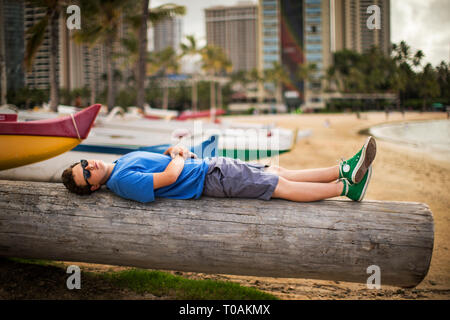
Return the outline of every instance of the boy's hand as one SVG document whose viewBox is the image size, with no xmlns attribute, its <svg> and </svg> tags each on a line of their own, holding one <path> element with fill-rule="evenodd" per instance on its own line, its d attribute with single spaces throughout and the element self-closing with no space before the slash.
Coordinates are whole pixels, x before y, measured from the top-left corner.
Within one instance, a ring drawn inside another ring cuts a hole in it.
<svg viewBox="0 0 450 320">
<path fill-rule="evenodd" d="M 196 158 L 198 158 L 196 154 L 191 152 L 189 152 L 189 154 L 188 158 L 198 159 Z"/>
<path fill-rule="evenodd" d="M 197 158 L 197 156 L 193 153 L 189 151 L 186 147 L 182 146 L 174 146 L 169 148 L 164 152 L 165 155 L 169 154 L 173 160 L 173 158 L 174 158 L 178 155 L 182 156 L 185 161 L 188 158 Z"/>
<path fill-rule="evenodd" d="M 180 146 L 174 146 L 170 147 L 162 154 L 166 155 L 170 155 L 170 156 L 172 159 L 176 157 L 175 156 L 179 154 L 183 154 L 182 149 L 184 147 Z"/>
</svg>

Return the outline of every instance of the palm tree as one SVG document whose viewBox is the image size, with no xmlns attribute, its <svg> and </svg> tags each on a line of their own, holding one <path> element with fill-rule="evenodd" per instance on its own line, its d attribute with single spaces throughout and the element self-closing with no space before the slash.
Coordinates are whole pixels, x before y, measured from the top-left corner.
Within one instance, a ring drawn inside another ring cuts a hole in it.
<svg viewBox="0 0 450 320">
<path fill-rule="evenodd" d="M 315 74 L 318 70 L 317 65 L 314 63 L 303 63 L 305 64 L 300 64 L 298 67 L 297 73 L 297 77 L 301 80 L 305 81 L 309 81 L 313 79 Z"/>
<path fill-rule="evenodd" d="M 144 102 L 145 98 L 145 88 L 146 68 L 147 46 L 148 42 L 147 35 L 147 23 L 149 12 L 149 0 L 141 0 L 141 22 L 139 28 L 139 41 L 138 54 L 139 52 L 137 67 L 137 107 L 143 109 Z"/>
<path fill-rule="evenodd" d="M 224 54 L 219 57 L 221 65 L 221 68 L 219 72 L 223 73 L 228 74 L 232 71 L 232 65 L 230 61 L 225 55 L 226 54 Z M 222 90 L 223 83 L 224 82 L 220 81 L 218 83 L 218 107 L 221 108 L 223 107 Z"/>
<path fill-rule="evenodd" d="M 58 40 L 58 22 L 61 11 L 64 4 L 63 0 L 32 0 L 32 3 L 38 7 L 41 7 L 45 9 L 45 15 L 34 25 L 25 32 L 30 36 L 26 43 L 24 62 L 27 71 L 30 72 L 32 69 L 34 59 L 40 47 L 44 40 L 46 30 L 49 28 L 50 36 L 50 72 L 49 76 L 50 80 L 50 107 L 52 111 L 56 111 L 59 103 L 59 83 L 57 73 L 57 62 L 59 41 Z"/>
<path fill-rule="evenodd" d="M 133 76 L 136 83 L 138 73 L 139 45 L 139 41 L 136 35 L 135 30 L 131 29 L 125 37 L 121 39 L 121 44 L 124 49 L 124 52 L 117 53 L 114 57 L 121 57 L 126 58 L 122 67 L 126 67 L 126 65 L 130 65 L 134 66 L 133 69 Z"/>
<path fill-rule="evenodd" d="M 424 56 L 423 52 L 419 49 L 412 57 L 410 47 L 405 41 L 401 41 L 399 45 L 395 44 L 392 44 L 393 61 L 395 65 L 395 72 L 393 75 L 392 87 L 396 90 L 398 94 L 397 105 L 397 109 L 402 111 L 403 114 L 404 110 L 400 102 L 402 93 L 404 92 L 407 86 L 409 78 L 413 77 L 414 73 L 411 66 L 417 67 L 419 66 Z"/>
<path fill-rule="evenodd" d="M 222 48 L 208 45 L 201 49 L 201 54 L 203 62 L 203 70 L 211 77 L 210 88 L 210 102 L 211 116 L 214 121 L 215 115 L 216 106 L 215 87 L 215 82 L 214 78 L 218 73 L 231 72 L 232 66 L 225 53 Z"/>
<path fill-rule="evenodd" d="M 420 64 L 425 55 L 424 54 L 421 50 L 418 50 L 412 58 L 412 62 L 413 66 L 418 67 Z"/>
<path fill-rule="evenodd" d="M 308 83 L 318 79 L 317 73 L 318 69 L 316 64 L 314 63 L 303 63 L 298 66 L 296 74 L 297 78 L 300 80 Z"/>
<path fill-rule="evenodd" d="M 80 0 L 81 11 L 83 14 L 83 27 L 74 33 L 74 38 L 77 42 L 89 44 L 91 47 L 97 44 L 102 45 L 105 51 L 105 58 L 107 66 L 107 86 L 108 90 L 107 97 L 107 104 L 109 111 L 113 108 L 115 103 L 114 68 L 114 63 L 113 59 L 114 53 L 114 45 L 117 41 L 119 37 L 119 31 L 123 18 L 122 14 L 125 8 L 132 4 L 132 0 Z"/>
<path fill-rule="evenodd" d="M 169 93 L 168 78 L 168 74 L 178 72 L 179 68 L 178 57 L 172 47 L 167 47 L 167 48 L 155 54 L 155 64 L 158 68 L 158 73 L 162 74 L 163 78 L 163 109 L 168 109 L 168 99 Z"/>
<path fill-rule="evenodd" d="M 148 41 L 147 36 L 147 23 L 149 19 L 153 24 L 167 17 L 178 15 L 184 15 L 186 11 L 186 7 L 173 4 L 165 4 L 149 10 L 150 0 L 140 0 L 141 6 L 141 12 L 139 29 L 138 46 L 139 44 L 138 52 L 137 77 L 137 105 L 139 108 L 143 108 L 145 95 L 146 64 L 147 62 L 147 45 Z"/>
<path fill-rule="evenodd" d="M 436 65 L 437 79 L 440 89 L 440 95 L 443 99 L 447 99 L 447 103 L 450 104 L 450 64 L 445 63 L 445 61 L 441 61 L 441 62 L 437 67 Z"/>
<path fill-rule="evenodd" d="M 437 79 L 437 75 L 435 70 L 429 62 L 423 69 L 419 76 L 420 82 L 421 84 L 419 90 L 419 94 L 423 100 L 422 112 L 426 110 L 426 104 L 427 100 L 439 96 L 440 92 L 440 88 Z"/>
<path fill-rule="evenodd" d="M 385 92 L 388 87 L 387 81 L 389 74 L 389 65 L 391 58 L 386 56 L 380 49 L 376 47 L 372 47 L 367 53 L 362 56 L 361 64 L 360 64 L 364 74 L 366 90 L 371 93 L 378 92 Z"/>
<path fill-rule="evenodd" d="M 316 81 L 321 79 L 320 75 L 317 74 L 318 70 L 317 65 L 314 63 L 303 63 L 299 65 L 295 74 L 298 80 L 303 81 L 304 85 L 304 92 L 307 92 L 307 85 L 315 80 L 317 80 Z M 304 95 L 303 99 L 306 104 L 306 95 Z"/>
<path fill-rule="evenodd" d="M 191 57 L 199 54 L 200 50 L 197 45 L 196 38 L 192 35 L 187 35 L 186 37 L 188 41 L 187 45 L 186 43 L 181 43 L 182 56 L 191 56 Z M 196 71 L 193 76 L 192 83 L 192 107 L 193 111 L 197 111 L 198 97 L 198 93 L 196 79 Z"/>
<path fill-rule="evenodd" d="M 3 0 L 0 0 L 0 26 L 2 26 L 1 30 L 0 31 L 0 89 L 1 87 L 0 96 L 0 106 L 6 104 L 7 102 L 6 98 L 7 82 L 6 73 L 5 40 L 4 28 L 5 22 L 3 12 Z"/>
<path fill-rule="evenodd" d="M 327 80 L 327 90 L 334 92 L 335 91 L 343 91 L 342 86 L 342 81 L 340 80 L 338 71 L 335 65 L 331 65 L 327 68 L 325 76 Z"/>
<path fill-rule="evenodd" d="M 281 104 L 283 103 L 282 92 L 282 85 L 290 82 L 290 79 L 288 74 L 281 64 L 277 62 L 273 62 L 273 65 L 271 69 L 266 69 L 265 72 L 265 76 L 268 80 L 269 81 L 273 82 L 276 88 L 276 100 L 277 104 Z"/>
<path fill-rule="evenodd" d="M 258 103 L 262 103 L 264 100 L 264 95 L 265 91 L 264 86 L 265 79 L 264 78 L 264 73 L 259 71 L 258 69 L 254 68 L 248 72 L 248 77 L 249 81 L 254 82 L 256 82 L 257 86 L 258 94 L 257 100 L 258 98 Z"/>
</svg>

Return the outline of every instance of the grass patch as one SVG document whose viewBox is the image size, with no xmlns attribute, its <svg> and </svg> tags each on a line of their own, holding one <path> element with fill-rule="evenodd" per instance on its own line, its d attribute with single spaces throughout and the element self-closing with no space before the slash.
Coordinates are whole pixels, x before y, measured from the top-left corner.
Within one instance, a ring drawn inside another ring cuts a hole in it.
<svg viewBox="0 0 450 320">
<path fill-rule="evenodd" d="M 139 294 L 149 293 L 158 297 L 166 297 L 170 299 L 203 300 L 273 300 L 278 298 L 273 295 L 263 292 L 257 289 L 243 286 L 232 282 L 209 280 L 200 280 L 188 279 L 165 272 L 152 270 L 136 269 L 132 269 L 114 272 L 110 271 L 106 272 L 94 272 L 82 269 L 81 279 L 82 283 L 82 291 L 90 294 L 84 298 L 92 299 L 97 296 L 105 298 L 101 288 L 108 286 L 108 294 L 114 296 L 115 289 L 127 289 L 135 292 Z M 48 290 L 55 291 L 66 287 L 59 285 L 65 283 L 67 266 L 61 262 L 37 259 L 7 258 L 11 262 L 18 264 L 14 267 L 20 269 L 20 265 L 35 265 L 41 267 L 38 269 L 29 269 L 30 276 L 19 280 L 24 281 L 23 286 L 34 286 L 33 282 L 29 283 L 28 279 L 41 276 L 43 282 L 48 278 L 60 279 L 46 284 Z M 51 285 L 57 285 L 58 288 L 52 288 Z M 45 278 L 41 275 L 45 273 Z M 111 299 L 109 295 L 106 299 Z"/>
<path fill-rule="evenodd" d="M 138 293 L 150 293 L 157 296 L 168 296 L 174 299 L 201 300 L 243 300 L 247 299 L 252 300 L 272 300 L 277 298 L 271 294 L 265 293 L 256 289 L 242 286 L 236 283 L 210 280 L 197 280 L 187 279 L 182 277 L 159 271 L 151 271 L 139 269 L 131 269 L 102 275 L 123 288 L 128 288 Z"/>
<path fill-rule="evenodd" d="M 58 264 L 54 262 L 46 260 L 38 259 L 31 259 L 19 258 L 9 257 L 8 260 L 18 263 L 23 264 L 28 264 L 44 266 L 55 266 Z"/>
</svg>

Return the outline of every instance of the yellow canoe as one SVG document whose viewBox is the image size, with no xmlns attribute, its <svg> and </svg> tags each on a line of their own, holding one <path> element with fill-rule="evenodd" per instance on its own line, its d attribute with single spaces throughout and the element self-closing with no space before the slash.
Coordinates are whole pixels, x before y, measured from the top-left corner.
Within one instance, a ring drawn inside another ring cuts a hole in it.
<svg viewBox="0 0 450 320">
<path fill-rule="evenodd" d="M 0 138 L 1 153 L 0 158 L 0 170 L 3 170 L 17 167 L 33 163 L 48 159 L 70 150 L 77 146 L 81 141 L 76 138 L 58 137 L 36 136 L 14 135 L 1 135 Z"/>
<path fill-rule="evenodd" d="M 70 150 L 77 146 L 84 139 L 86 139 L 92 127 L 101 106 L 99 103 L 72 115 L 54 119 L 22 122 L 10 121 L 0 121 L 0 170 L 9 169 L 37 162 L 51 158 Z"/>
</svg>

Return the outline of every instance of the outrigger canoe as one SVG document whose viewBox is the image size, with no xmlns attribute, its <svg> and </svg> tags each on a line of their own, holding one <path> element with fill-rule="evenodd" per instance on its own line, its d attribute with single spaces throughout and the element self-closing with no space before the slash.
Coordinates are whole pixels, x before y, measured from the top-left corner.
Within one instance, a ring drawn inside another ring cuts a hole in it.
<svg viewBox="0 0 450 320">
<path fill-rule="evenodd" d="M 0 121 L 0 170 L 10 169 L 48 159 L 72 149 L 82 142 L 88 135 L 101 108 L 101 104 L 95 104 L 77 113 L 58 118 L 41 120 L 20 122 L 14 121 Z"/>
</svg>

